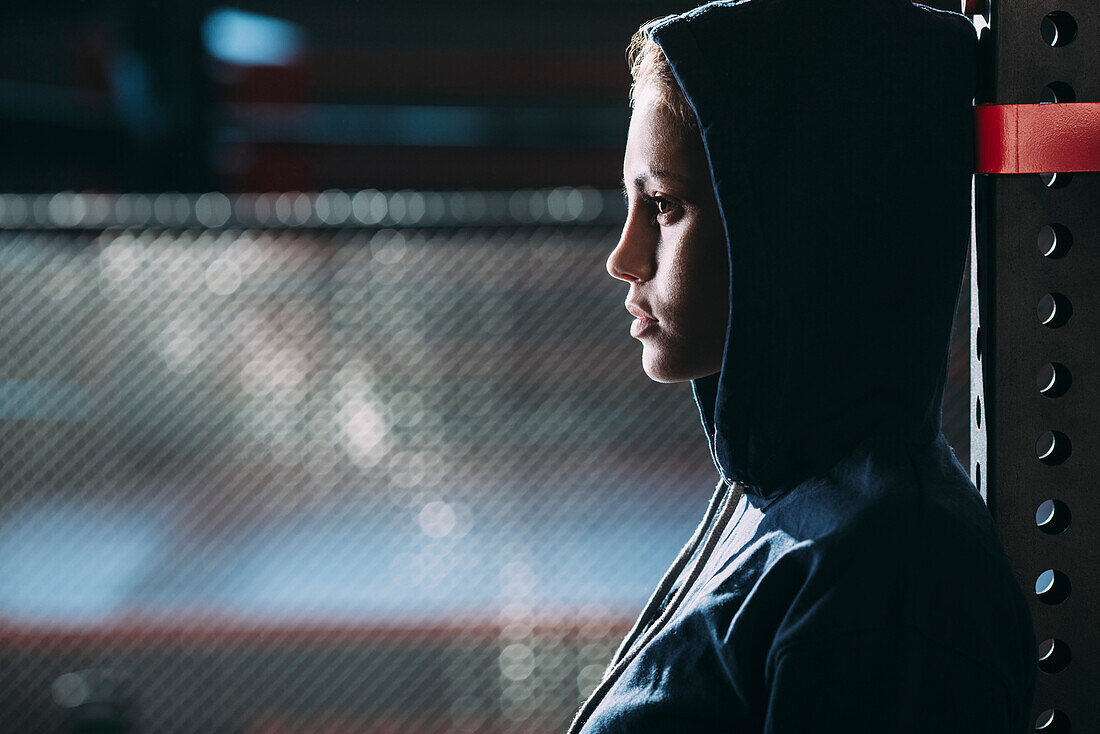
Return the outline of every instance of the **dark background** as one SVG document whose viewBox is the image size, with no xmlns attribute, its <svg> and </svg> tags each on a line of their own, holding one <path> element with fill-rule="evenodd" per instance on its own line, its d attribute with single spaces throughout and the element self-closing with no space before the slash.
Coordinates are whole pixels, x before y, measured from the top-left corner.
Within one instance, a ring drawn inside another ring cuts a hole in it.
<svg viewBox="0 0 1100 734">
<path fill-rule="evenodd" d="M 271 190 L 417 186 L 494 188 L 617 184 L 627 120 L 625 45 L 640 22 L 691 7 L 690 3 L 634 2 L 363 2 L 237 3 L 231 9 L 261 16 L 225 15 L 223 6 L 200 2 L 45 3 L 5 10 L 0 49 L 0 134 L 4 143 L 0 188 L 20 191 L 94 190 L 125 191 Z"/>
<path fill-rule="evenodd" d="M 504 188 L 570 185 L 617 186 L 627 120 L 625 47 L 633 31 L 644 21 L 693 7 L 693 2 L 546 0 L 539 2 L 396 2 L 392 0 L 215 3 L 154 0 L 147 2 L 49 2 L 9 4 L 0 19 L 0 190 L 192 191 L 321 190 L 329 188 Z M 940 5 L 957 11 L 958 2 Z"/>
<path fill-rule="evenodd" d="M 655 385 L 644 376 L 622 303 L 626 289 L 603 270 L 622 224 L 621 159 L 629 115 L 625 45 L 641 22 L 692 7 L 691 3 L 581 1 L 452 3 L 430 2 L 42 2 L 0 9 L 0 527 L 0 732 L 247 732 L 251 734 L 561 731 L 597 680 L 620 638 L 701 516 L 716 478 L 688 385 Z M 944 410 L 944 431 L 968 466 L 968 289 L 963 289 Z"/>
</svg>

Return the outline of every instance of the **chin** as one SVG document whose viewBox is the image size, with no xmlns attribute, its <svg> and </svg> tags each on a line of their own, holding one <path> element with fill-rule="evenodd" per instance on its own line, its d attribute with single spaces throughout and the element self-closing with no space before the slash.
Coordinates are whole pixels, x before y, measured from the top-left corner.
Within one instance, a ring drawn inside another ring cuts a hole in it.
<svg viewBox="0 0 1100 734">
<path fill-rule="evenodd" d="M 642 363 L 643 370 L 650 379 L 659 383 L 674 383 L 696 379 L 719 372 L 721 368 L 720 363 L 716 366 L 705 366 L 697 364 L 690 364 L 669 359 L 666 354 L 653 354 L 651 348 L 643 348 Z"/>
<path fill-rule="evenodd" d="M 667 360 L 648 358 L 647 349 L 643 353 L 642 364 L 644 372 L 652 380 L 659 383 L 673 383 L 693 379 L 689 371 L 685 372 L 680 365 L 668 364 Z"/>
<path fill-rule="evenodd" d="M 649 370 L 645 370 L 647 376 L 655 382 L 667 384 L 682 381 L 680 378 L 674 376 L 670 376 L 659 373 L 655 373 Z"/>
</svg>

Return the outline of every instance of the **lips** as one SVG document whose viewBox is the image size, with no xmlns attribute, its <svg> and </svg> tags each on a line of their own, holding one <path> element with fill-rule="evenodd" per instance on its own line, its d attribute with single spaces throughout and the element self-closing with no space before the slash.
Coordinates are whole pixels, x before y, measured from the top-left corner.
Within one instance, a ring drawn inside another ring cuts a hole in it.
<svg viewBox="0 0 1100 734">
<path fill-rule="evenodd" d="M 625 304 L 629 313 L 637 318 L 653 322 L 657 321 L 654 316 L 636 304 L 629 302 Z"/>
</svg>

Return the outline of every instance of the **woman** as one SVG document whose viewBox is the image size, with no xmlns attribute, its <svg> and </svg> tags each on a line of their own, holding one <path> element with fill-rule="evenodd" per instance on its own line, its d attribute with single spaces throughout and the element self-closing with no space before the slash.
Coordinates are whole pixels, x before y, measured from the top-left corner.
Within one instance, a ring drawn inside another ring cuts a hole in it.
<svg viewBox="0 0 1100 734">
<path fill-rule="evenodd" d="M 623 165 L 628 212 L 621 239 L 606 263 L 611 275 L 629 284 L 627 301 L 646 374 L 658 382 L 690 381 L 720 481 L 701 524 L 661 583 L 571 728 L 572 732 L 1019 732 L 1027 728 L 1037 656 L 1030 616 L 982 501 L 939 429 L 950 338 L 969 238 L 976 47 L 975 30 L 963 16 L 901 1 L 745 0 L 711 5 L 644 25 L 630 46 L 633 111 Z"/>
</svg>

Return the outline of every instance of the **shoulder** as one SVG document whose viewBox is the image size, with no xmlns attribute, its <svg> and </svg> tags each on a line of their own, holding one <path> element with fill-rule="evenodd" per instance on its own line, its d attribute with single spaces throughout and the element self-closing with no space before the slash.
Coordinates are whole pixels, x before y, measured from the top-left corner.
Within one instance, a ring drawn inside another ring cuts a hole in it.
<svg viewBox="0 0 1100 734">
<path fill-rule="evenodd" d="M 903 734 L 941 730 L 988 734 L 1022 731 L 1030 710 L 1020 691 L 982 661 L 915 633 L 880 632 L 791 646 L 780 652 L 769 671 L 765 731 L 784 732 L 843 729 Z"/>
<path fill-rule="evenodd" d="M 911 656 L 935 649 L 955 661 L 955 669 L 979 668 L 1017 693 L 1027 688 L 1027 668 L 1034 663 L 1034 637 L 1024 597 L 1011 572 L 986 507 L 956 462 L 946 461 L 939 447 L 858 457 L 828 479 L 765 509 L 760 524 L 762 531 L 787 535 L 792 541 L 761 576 L 743 611 L 752 615 L 749 603 L 772 614 L 767 670 L 774 674 L 785 657 L 865 653 L 869 663 L 876 649 L 892 646 Z"/>
</svg>

